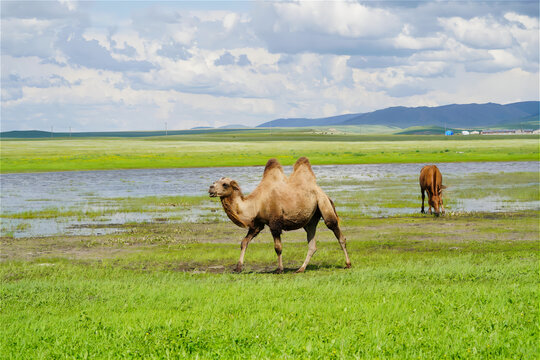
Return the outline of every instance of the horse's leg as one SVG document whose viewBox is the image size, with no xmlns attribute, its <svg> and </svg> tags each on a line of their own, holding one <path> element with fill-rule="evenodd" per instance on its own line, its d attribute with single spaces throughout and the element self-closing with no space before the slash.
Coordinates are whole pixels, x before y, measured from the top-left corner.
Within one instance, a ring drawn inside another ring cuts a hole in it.
<svg viewBox="0 0 540 360">
<path fill-rule="evenodd" d="M 443 204 L 442 194 L 439 196 L 441 196 L 440 199 L 440 204 L 441 214 L 445 214 L 445 210 Z"/>
<path fill-rule="evenodd" d="M 431 216 L 432 212 L 432 204 L 431 206 L 432 198 L 432 192 L 428 189 L 426 190 L 428 201 L 428 212 Z"/>
<path fill-rule="evenodd" d="M 306 268 L 309 263 L 311 258 L 316 251 L 317 250 L 315 236 L 317 225 L 319 221 L 321 216 L 319 211 L 317 211 L 308 224 L 304 228 L 307 234 L 308 249 L 306 258 L 304 262 L 300 268 L 295 272 L 300 273 L 304 272 Z"/>
<path fill-rule="evenodd" d="M 245 238 L 242 240 L 241 245 L 241 252 L 240 257 L 235 270 L 237 272 L 241 272 L 242 270 L 243 265 L 244 261 L 244 257 L 247 247 L 249 243 L 263 228 L 262 227 L 258 227 L 256 228 L 249 228 L 248 232 Z"/>
<path fill-rule="evenodd" d="M 425 213 L 424 205 L 425 199 L 425 190 L 421 188 L 422 202 L 421 212 L 422 214 Z"/>
<path fill-rule="evenodd" d="M 333 231 L 344 253 L 346 260 L 346 267 L 349 268 L 351 267 L 351 263 L 347 253 L 346 244 L 346 238 L 342 233 L 339 226 L 339 219 L 333 203 L 327 195 L 323 193 L 318 199 L 318 206 L 325 223 L 328 228 Z"/>
</svg>

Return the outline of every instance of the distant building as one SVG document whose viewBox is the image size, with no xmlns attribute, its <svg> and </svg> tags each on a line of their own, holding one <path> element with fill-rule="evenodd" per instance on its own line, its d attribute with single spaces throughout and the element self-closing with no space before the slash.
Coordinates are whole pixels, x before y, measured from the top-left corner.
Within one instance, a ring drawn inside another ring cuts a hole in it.
<svg viewBox="0 0 540 360">
<path fill-rule="evenodd" d="M 470 134 L 472 135 L 476 135 L 480 134 L 480 132 L 475 130 L 476 131 L 471 131 Z"/>
<path fill-rule="evenodd" d="M 462 131 L 462 135 L 468 135 L 471 133 L 469 132 L 470 131 L 464 130 Z"/>
<path fill-rule="evenodd" d="M 446 130 L 445 132 L 445 136 L 449 136 L 454 135 L 454 132 L 451 130 Z"/>
<path fill-rule="evenodd" d="M 525 134 L 532 134 L 535 132 L 531 129 L 501 129 L 499 130 L 484 130 L 480 133 L 483 135 L 512 135 L 516 134 L 520 135 Z"/>
</svg>

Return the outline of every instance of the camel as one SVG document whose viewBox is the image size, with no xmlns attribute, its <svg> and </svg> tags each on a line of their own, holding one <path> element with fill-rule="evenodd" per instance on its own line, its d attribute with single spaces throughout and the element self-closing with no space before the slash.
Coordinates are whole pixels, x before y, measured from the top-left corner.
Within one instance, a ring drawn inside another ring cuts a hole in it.
<svg viewBox="0 0 540 360">
<path fill-rule="evenodd" d="M 429 214 L 433 213 L 431 209 L 433 207 L 436 216 L 439 216 L 440 209 L 443 215 L 445 211 L 443 206 L 442 191 L 446 186 L 442 184 L 442 176 L 436 165 L 426 165 L 421 170 L 419 179 L 422 198 L 422 202 L 421 213 L 425 213 L 424 207 L 425 195 L 427 191 L 428 195 Z"/>
<path fill-rule="evenodd" d="M 316 183 L 316 178 L 309 161 L 306 157 L 300 157 L 294 165 L 292 174 L 287 178 L 280 163 L 275 159 L 268 160 L 264 170 L 262 180 L 251 194 L 244 196 L 237 182 L 225 176 L 212 184 L 209 189 L 209 197 L 219 197 L 224 210 L 231 221 L 239 227 L 247 228 L 248 232 L 242 241 L 240 257 L 235 270 L 241 273 L 244 262 L 245 252 L 250 241 L 258 235 L 265 226 L 269 227 L 274 240 L 274 248 L 278 258 L 277 274 L 283 272 L 281 232 L 304 228 L 307 234 L 308 249 L 306 259 L 296 273 L 303 273 L 317 249 L 315 237 L 317 224 L 322 216 L 326 225 L 335 235 L 344 253 L 347 269 L 351 266 L 346 247 L 346 239 L 339 228 L 339 219 L 333 202 Z"/>
</svg>

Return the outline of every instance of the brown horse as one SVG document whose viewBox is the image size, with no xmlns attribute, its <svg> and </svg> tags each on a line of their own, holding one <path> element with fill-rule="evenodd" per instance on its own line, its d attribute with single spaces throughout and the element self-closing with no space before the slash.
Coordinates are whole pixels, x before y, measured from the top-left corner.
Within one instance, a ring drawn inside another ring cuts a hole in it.
<svg viewBox="0 0 540 360">
<path fill-rule="evenodd" d="M 442 185 L 442 176 L 436 165 L 426 165 L 421 170 L 419 179 L 422 198 L 422 204 L 421 213 L 425 213 L 424 207 L 425 191 L 428 193 L 428 198 L 429 212 L 431 215 L 432 211 L 431 209 L 433 206 L 436 217 L 440 212 L 444 214 L 444 210 L 442 196 L 442 190 L 446 188 L 446 186 Z"/>
<path fill-rule="evenodd" d="M 338 216 L 332 201 L 317 184 L 315 175 L 307 158 L 301 156 L 294 165 L 292 174 L 288 177 L 284 174 L 283 168 L 276 159 L 271 159 L 267 162 L 261 182 L 251 194 L 244 196 L 237 182 L 229 178 L 222 178 L 209 187 L 209 197 L 219 197 L 226 213 L 233 223 L 241 227 L 247 228 L 248 232 L 241 244 L 241 253 L 236 269 L 239 273 L 242 269 L 246 250 L 249 243 L 265 226 L 269 227 L 274 240 L 275 251 L 278 257 L 278 273 L 283 272 L 281 235 L 282 231 L 286 231 L 304 228 L 307 234 L 308 248 L 306 259 L 297 272 L 303 272 L 316 250 L 315 234 L 317 225 L 322 216 L 326 226 L 334 233 L 340 244 L 345 256 L 347 269 L 351 265 L 346 248 L 346 239 L 340 230 Z"/>
</svg>

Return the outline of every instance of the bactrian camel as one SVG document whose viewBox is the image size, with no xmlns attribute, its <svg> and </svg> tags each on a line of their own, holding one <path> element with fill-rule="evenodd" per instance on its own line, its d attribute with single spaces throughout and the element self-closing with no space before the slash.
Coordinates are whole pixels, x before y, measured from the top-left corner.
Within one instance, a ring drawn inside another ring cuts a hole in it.
<svg viewBox="0 0 540 360">
<path fill-rule="evenodd" d="M 281 232 L 304 228 L 307 234 L 308 248 L 306 259 L 297 272 L 304 272 L 316 250 L 315 234 L 317 225 L 322 216 L 325 224 L 335 235 L 344 253 L 346 261 L 346 267 L 350 268 L 351 264 L 346 248 L 346 239 L 339 228 L 339 219 L 332 201 L 317 184 L 315 175 L 312 170 L 309 160 L 305 157 L 300 157 L 294 165 L 292 174 L 287 178 L 282 167 L 276 159 L 270 159 L 266 164 L 261 182 L 251 194 L 244 196 L 237 182 L 229 178 L 223 177 L 208 188 L 210 197 L 219 197 L 226 214 L 236 225 L 248 229 L 248 233 L 242 241 L 240 257 L 235 271 L 241 272 L 243 266 L 245 253 L 249 243 L 267 224 L 274 239 L 274 246 L 278 259 L 277 273 L 283 272 Z"/>
</svg>

